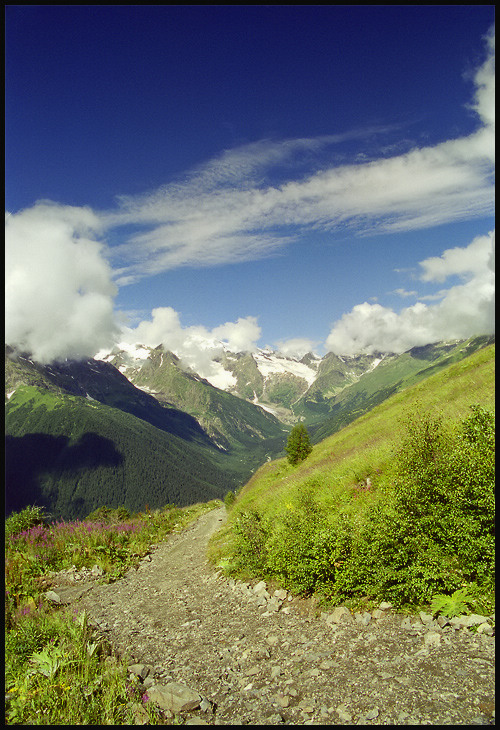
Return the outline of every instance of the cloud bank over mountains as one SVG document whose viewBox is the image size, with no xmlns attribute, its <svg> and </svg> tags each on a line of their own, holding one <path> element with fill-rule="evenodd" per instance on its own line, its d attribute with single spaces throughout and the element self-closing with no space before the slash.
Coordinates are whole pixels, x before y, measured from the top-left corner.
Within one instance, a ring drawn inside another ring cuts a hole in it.
<svg viewBox="0 0 500 730">
<path fill-rule="evenodd" d="M 465 248 L 455 248 L 446 250 L 441 257 L 433 257 L 419 263 L 423 271 L 420 277 L 422 281 L 444 282 L 447 278 L 459 275 L 462 282 L 440 292 L 441 300 L 430 307 L 421 301 L 396 313 L 391 309 L 375 304 L 363 303 L 356 306 L 335 323 L 326 341 L 326 348 L 337 354 L 353 355 L 360 352 L 370 354 L 379 351 L 404 352 L 412 347 L 448 339 L 466 339 L 476 334 L 489 334 L 494 332 L 494 305 L 495 289 L 494 256 L 495 235 L 492 231 L 489 235 L 477 237 Z"/>
<path fill-rule="evenodd" d="M 118 288 L 174 268 L 225 265 L 264 258 L 283 251 L 309 229 L 328 231 L 340 226 L 356 235 L 420 230 L 446 223 L 490 216 L 494 209 L 494 32 L 487 37 L 487 59 L 474 75 L 475 91 L 470 107 L 480 123 L 477 130 L 468 136 L 410 150 L 393 157 L 380 156 L 352 164 L 333 164 L 318 168 L 319 154 L 348 139 L 375 138 L 384 129 L 358 130 L 345 135 L 280 141 L 264 140 L 223 152 L 220 156 L 191 172 L 186 179 L 138 197 L 120 197 L 115 210 L 99 211 L 42 201 L 31 208 L 6 214 L 6 342 L 28 352 L 43 363 L 55 359 L 88 357 L 120 340 L 164 345 L 189 362 L 204 362 L 207 369 L 218 352 L 214 340 L 222 340 L 233 350 L 254 350 L 262 332 L 253 313 L 209 330 L 201 326 L 182 328 L 179 314 L 169 307 L 154 309 L 150 318 L 133 328 L 120 326 L 113 306 Z M 426 304 L 423 297 L 398 313 L 378 304 L 361 303 L 332 325 L 323 347 L 340 354 L 379 351 L 402 351 L 417 344 L 493 332 L 494 272 L 494 232 L 474 239 L 468 246 L 451 248 L 420 263 L 420 281 L 448 283 L 434 304 Z M 292 340 L 279 343 L 283 353 L 296 353 L 320 343 Z M 122 232 L 123 243 L 107 245 L 106 236 Z M 275 168 L 280 167 L 280 182 L 271 182 Z"/>
<path fill-rule="evenodd" d="M 192 369 L 204 378 L 216 378 L 219 374 L 220 369 L 214 361 L 223 355 L 225 347 L 232 352 L 256 351 L 261 329 L 255 317 L 240 318 L 235 322 L 228 322 L 210 330 L 202 326 L 182 327 L 178 313 L 172 307 L 161 307 L 153 309 L 151 320 L 140 322 L 135 328 L 125 327 L 121 330 L 120 343 L 124 348 L 139 343 L 148 347 L 155 347 L 160 344 L 180 358 L 184 365 Z"/>
</svg>

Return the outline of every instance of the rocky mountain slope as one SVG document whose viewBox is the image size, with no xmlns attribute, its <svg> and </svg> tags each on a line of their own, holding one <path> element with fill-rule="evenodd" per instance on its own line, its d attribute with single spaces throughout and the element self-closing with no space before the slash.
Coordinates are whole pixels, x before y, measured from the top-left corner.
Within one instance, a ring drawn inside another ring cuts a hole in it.
<svg viewBox="0 0 500 730">
<path fill-rule="evenodd" d="M 28 354 L 16 353 L 6 346 L 6 420 L 9 491 L 16 496 L 11 509 L 19 509 L 37 499 L 65 517 L 78 517 L 105 502 L 114 507 L 123 504 L 136 509 L 173 502 L 180 505 L 221 496 L 245 483 L 261 464 L 282 454 L 290 426 L 301 418 L 309 428 L 313 442 L 320 441 L 392 394 L 487 345 L 494 337 L 478 337 L 464 342 L 440 343 L 394 355 L 342 357 L 330 353 L 322 358 L 309 354 L 299 360 L 266 350 L 250 353 L 232 353 L 222 348 L 218 361 L 212 364 L 212 380 L 225 386 L 223 390 L 188 367 L 177 356 L 163 348 L 130 347 L 103 354 L 97 359 L 43 365 L 32 360 Z"/>
</svg>

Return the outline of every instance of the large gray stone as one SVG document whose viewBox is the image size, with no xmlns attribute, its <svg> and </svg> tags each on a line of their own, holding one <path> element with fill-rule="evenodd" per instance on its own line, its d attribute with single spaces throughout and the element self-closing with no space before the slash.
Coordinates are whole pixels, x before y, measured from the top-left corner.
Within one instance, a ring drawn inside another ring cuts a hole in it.
<svg viewBox="0 0 500 730">
<path fill-rule="evenodd" d="M 450 623 L 455 629 L 459 629 L 465 627 L 477 626 L 483 623 L 487 622 L 487 617 L 480 615 L 472 614 L 467 616 L 465 615 L 460 616 L 450 619 Z"/>
<path fill-rule="evenodd" d="M 274 597 L 282 601 L 286 600 L 287 596 L 288 595 L 286 590 L 282 589 L 278 589 L 274 591 Z"/>
<path fill-rule="evenodd" d="M 478 634 L 482 634 L 493 635 L 494 631 L 493 627 L 487 622 L 484 622 L 478 626 L 477 631 Z"/>
<path fill-rule="evenodd" d="M 202 698 L 197 692 L 182 684 L 174 682 L 171 682 L 165 685 L 157 684 L 148 689 L 148 696 L 150 700 L 158 704 L 161 708 L 175 713 L 197 709 L 200 705 Z"/>
<path fill-rule="evenodd" d="M 346 607 L 340 606 L 334 609 L 331 614 L 331 618 L 329 621 L 327 618 L 327 622 L 332 622 L 338 624 L 342 622 L 348 622 L 352 621 L 352 616 L 349 610 Z"/>
<path fill-rule="evenodd" d="M 428 631 L 424 638 L 424 645 L 431 647 L 435 647 L 440 645 L 441 637 L 439 633 L 435 631 Z"/>
<path fill-rule="evenodd" d="M 267 601 L 267 606 L 269 611 L 271 611 L 278 612 L 281 607 L 282 604 L 283 603 L 276 598 L 274 597 Z"/>
<path fill-rule="evenodd" d="M 78 600 L 82 596 L 91 590 L 94 584 L 90 583 L 86 583 L 78 586 L 66 586 L 57 588 L 57 591 L 49 591 L 45 593 L 45 597 L 53 603 L 62 604 L 68 604 Z"/>
<path fill-rule="evenodd" d="M 254 586 L 253 591 L 257 596 L 263 592 L 267 592 L 267 586 L 265 581 L 260 581 Z"/>
<path fill-rule="evenodd" d="M 424 611 L 420 611 L 419 614 L 421 620 L 423 624 L 426 624 L 431 622 L 433 618 L 434 617 L 430 614 L 425 613 Z"/>
<path fill-rule="evenodd" d="M 59 604 L 61 603 L 61 599 L 59 595 L 59 594 L 54 591 L 50 590 L 45 593 L 45 595 L 46 599 L 54 603 Z"/>
<path fill-rule="evenodd" d="M 370 622 L 372 617 L 370 613 L 366 612 L 362 613 L 364 614 L 359 613 L 355 613 L 354 616 L 356 621 L 361 624 L 365 626 L 367 626 L 369 622 Z"/>
<path fill-rule="evenodd" d="M 146 679 L 146 678 L 150 672 L 150 667 L 146 665 L 140 663 L 138 664 L 133 664 L 128 666 L 128 672 L 137 676 L 142 680 Z"/>
</svg>

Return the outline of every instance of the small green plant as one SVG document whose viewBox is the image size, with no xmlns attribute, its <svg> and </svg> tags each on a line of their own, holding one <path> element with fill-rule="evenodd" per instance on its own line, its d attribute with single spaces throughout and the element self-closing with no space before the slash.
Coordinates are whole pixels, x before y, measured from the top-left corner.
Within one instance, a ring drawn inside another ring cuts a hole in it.
<svg viewBox="0 0 500 730">
<path fill-rule="evenodd" d="M 5 536 L 7 540 L 12 536 L 38 525 L 42 525 L 46 520 L 47 516 L 43 508 L 38 506 L 32 505 L 34 506 L 28 506 L 21 511 L 20 512 L 11 514 L 5 521 Z"/>
<path fill-rule="evenodd" d="M 129 510 L 122 506 L 122 507 L 113 508 L 106 506 L 101 506 L 88 515 L 87 521 L 103 522 L 108 523 L 115 523 L 130 520 L 131 516 Z"/>
<path fill-rule="evenodd" d="M 227 511 L 229 511 L 233 505 L 236 500 L 236 496 L 233 491 L 228 491 L 225 496 L 224 499 L 224 503 Z"/>
<path fill-rule="evenodd" d="M 471 598 L 466 587 L 456 590 L 452 595 L 438 594 L 434 595 L 431 604 L 431 609 L 433 614 L 439 613 L 450 618 L 464 614 L 467 610 L 471 602 Z"/>
<path fill-rule="evenodd" d="M 66 655 L 66 651 L 63 647 L 54 646 L 50 648 L 46 646 L 42 651 L 33 653 L 29 662 L 35 666 L 35 671 L 37 671 L 49 678 L 53 678 L 63 663 Z"/>
</svg>

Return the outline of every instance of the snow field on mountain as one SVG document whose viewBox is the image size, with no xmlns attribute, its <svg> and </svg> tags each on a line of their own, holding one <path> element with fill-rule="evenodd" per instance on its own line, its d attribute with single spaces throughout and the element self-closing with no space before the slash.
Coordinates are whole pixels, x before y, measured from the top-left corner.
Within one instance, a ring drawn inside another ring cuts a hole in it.
<svg viewBox="0 0 500 730">
<path fill-rule="evenodd" d="M 296 377 L 303 378 L 309 386 L 313 383 L 317 375 L 317 371 L 303 363 L 283 357 L 276 353 L 270 354 L 261 351 L 253 354 L 253 357 L 261 374 L 266 378 L 275 374 L 283 374 L 288 373 Z"/>
</svg>

